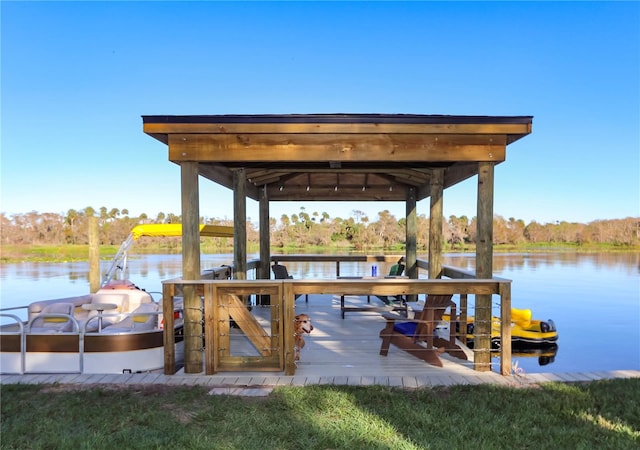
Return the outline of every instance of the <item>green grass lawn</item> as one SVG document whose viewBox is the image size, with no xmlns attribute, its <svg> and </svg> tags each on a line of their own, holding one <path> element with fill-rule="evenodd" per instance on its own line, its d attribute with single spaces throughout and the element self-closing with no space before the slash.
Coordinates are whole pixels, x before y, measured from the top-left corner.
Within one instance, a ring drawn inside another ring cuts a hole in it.
<svg viewBox="0 0 640 450">
<path fill-rule="evenodd" d="M 133 387 L 42 385 L 3 385 L 1 389 L 1 422 L 0 448 L 5 449 L 376 449 L 592 449 L 640 449 L 640 379 L 622 379 L 573 384 L 552 383 L 531 387 L 512 388 L 484 385 L 410 390 L 373 386 L 361 387 L 333 386 L 278 387 L 267 397 L 208 396 L 205 387 L 160 386 Z"/>
</svg>

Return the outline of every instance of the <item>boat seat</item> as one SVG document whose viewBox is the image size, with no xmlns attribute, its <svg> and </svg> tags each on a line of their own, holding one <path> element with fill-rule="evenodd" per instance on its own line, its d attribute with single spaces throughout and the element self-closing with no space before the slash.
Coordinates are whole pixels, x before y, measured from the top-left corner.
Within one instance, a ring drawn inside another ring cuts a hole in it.
<svg viewBox="0 0 640 450">
<path fill-rule="evenodd" d="M 79 308 L 83 304 L 91 302 L 91 294 L 79 296 L 39 301 L 30 303 L 28 309 L 28 321 L 34 318 L 40 314 L 44 308 L 48 305 L 60 303 L 72 303 L 75 308 Z M 74 310 L 74 317 L 76 318 L 75 311 Z M 87 311 L 82 310 L 86 313 Z"/>
<path fill-rule="evenodd" d="M 29 331 L 33 333 L 56 333 L 71 332 L 74 328 L 72 319 L 74 310 L 74 304 L 70 303 L 52 303 L 43 307 L 41 311 L 30 323 Z M 65 318 L 63 315 L 69 316 Z M 48 316 L 50 314 L 53 316 Z"/>
<path fill-rule="evenodd" d="M 154 303 L 151 296 L 148 292 L 138 289 L 133 290 L 125 291 L 128 298 L 128 304 L 127 309 L 121 312 L 134 312 L 140 305 Z"/>
<path fill-rule="evenodd" d="M 107 293 L 98 291 L 97 293 L 91 295 L 91 301 L 88 303 L 96 304 L 100 303 L 113 304 L 117 305 L 116 309 L 102 311 L 102 326 L 103 330 L 114 323 L 124 319 L 129 307 L 128 296 L 122 293 L 111 293 L 112 291 Z M 99 325 L 97 318 L 99 314 L 96 310 L 87 311 L 81 310 L 88 314 L 83 317 L 83 313 L 78 313 L 78 307 L 75 312 L 80 316 L 82 321 L 81 326 L 85 331 L 90 332 L 98 331 Z"/>
<path fill-rule="evenodd" d="M 156 303 L 142 303 L 133 311 L 127 314 L 126 317 L 121 320 L 110 325 L 103 329 L 103 333 L 112 333 L 138 331 L 148 331 L 153 330 L 157 327 L 159 307 Z"/>
</svg>

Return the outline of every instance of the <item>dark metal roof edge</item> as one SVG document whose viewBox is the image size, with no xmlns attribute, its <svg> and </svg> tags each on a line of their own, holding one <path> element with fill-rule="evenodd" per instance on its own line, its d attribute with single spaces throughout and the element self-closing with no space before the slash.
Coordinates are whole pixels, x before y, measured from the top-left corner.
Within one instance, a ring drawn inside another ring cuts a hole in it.
<svg viewBox="0 0 640 450">
<path fill-rule="evenodd" d="M 476 116 L 442 115 L 396 114 L 258 114 L 256 115 L 142 115 L 143 123 L 245 123 L 249 124 L 254 123 L 386 123 L 419 124 L 479 124 L 490 123 L 513 124 L 526 124 L 532 122 L 533 116 Z"/>
</svg>

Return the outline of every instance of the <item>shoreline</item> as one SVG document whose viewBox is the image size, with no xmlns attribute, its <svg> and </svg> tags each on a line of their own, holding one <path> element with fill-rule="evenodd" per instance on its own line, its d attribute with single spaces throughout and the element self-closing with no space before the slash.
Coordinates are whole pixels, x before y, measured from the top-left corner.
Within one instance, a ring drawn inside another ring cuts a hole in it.
<svg viewBox="0 0 640 450">
<path fill-rule="evenodd" d="M 2 246 L 2 253 L 0 257 L 0 264 L 8 264 L 28 262 L 60 263 L 77 262 L 87 262 L 89 258 L 89 245 L 31 245 L 9 244 Z M 545 253 L 549 252 L 584 253 L 640 253 L 640 246 L 614 246 L 610 244 L 600 244 L 578 245 L 551 243 L 546 244 L 513 246 L 494 245 L 494 253 Z M 272 249 L 273 253 L 284 254 L 311 253 L 325 254 L 356 253 L 368 254 L 373 253 L 402 253 L 405 249 L 389 249 L 373 248 L 365 250 L 358 250 L 347 248 L 318 247 L 313 249 L 279 248 Z M 169 251 L 161 246 L 148 246 L 131 253 L 131 255 L 181 255 L 181 248 L 177 247 Z M 110 261 L 117 252 L 118 246 L 114 245 L 101 246 L 100 261 Z M 475 246 L 469 246 L 461 249 L 451 248 L 452 249 L 443 248 L 443 253 L 462 254 L 475 254 Z M 233 253 L 233 247 L 223 248 L 207 248 L 206 246 L 202 248 L 201 254 L 210 254 Z"/>
</svg>

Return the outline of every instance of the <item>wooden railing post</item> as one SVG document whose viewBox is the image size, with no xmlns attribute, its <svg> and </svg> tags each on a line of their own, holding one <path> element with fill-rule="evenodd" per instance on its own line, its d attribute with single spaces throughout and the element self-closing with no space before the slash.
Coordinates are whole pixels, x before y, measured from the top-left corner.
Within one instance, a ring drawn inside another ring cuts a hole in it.
<svg viewBox="0 0 640 450">
<path fill-rule="evenodd" d="M 499 290 L 500 288 L 501 310 L 501 343 L 502 343 L 500 351 L 500 371 L 502 375 L 506 376 L 511 374 L 512 365 L 511 360 L 512 353 L 511 344 L 511 282 L 500 283 Z"/>
<path fill-rule="evenodd" d="M 458 333 L 458 336 L 462 343 L 467 344 L 467 332 L 468 310 L 468 294 L 460 294 L 460 313 L 459 317 L 460 329 Z"/>
<path fill-rule="evenodd" d="M 164 374 L 169 375 L 175 374 L 176 369 L 175 350 L 174 312 L 173 314 L 174 307 L 173 302 L 174 284 L 163 283 L 163 289 L 162 308 L 164 324 L 163 340 L 164 350 Z"/>
<path fill-rule="evenodd" d="M 294 346 L 295 346 L 295 313 L 294 309 L 295 295 L 292 281 L 283 281 L 283 294 L 280 300 L 283 310 L 283 317 L 284 323 L 282 328 L 284 337 L 283 344 L 283 349 L 285 360 L 285 375 L 290 376 L 294 375 L 296 370 Z"/>
<path fill-rule="evenodd" d="M 205 375 L 214 375 L 217 364 L 218 350 L 216 346 L 218 345 L 217 332 L 220 313 L 219 312 L 218 292 L 214 284 L 206 284 L 204 289 L 205 337 Z"/>
</svg>

